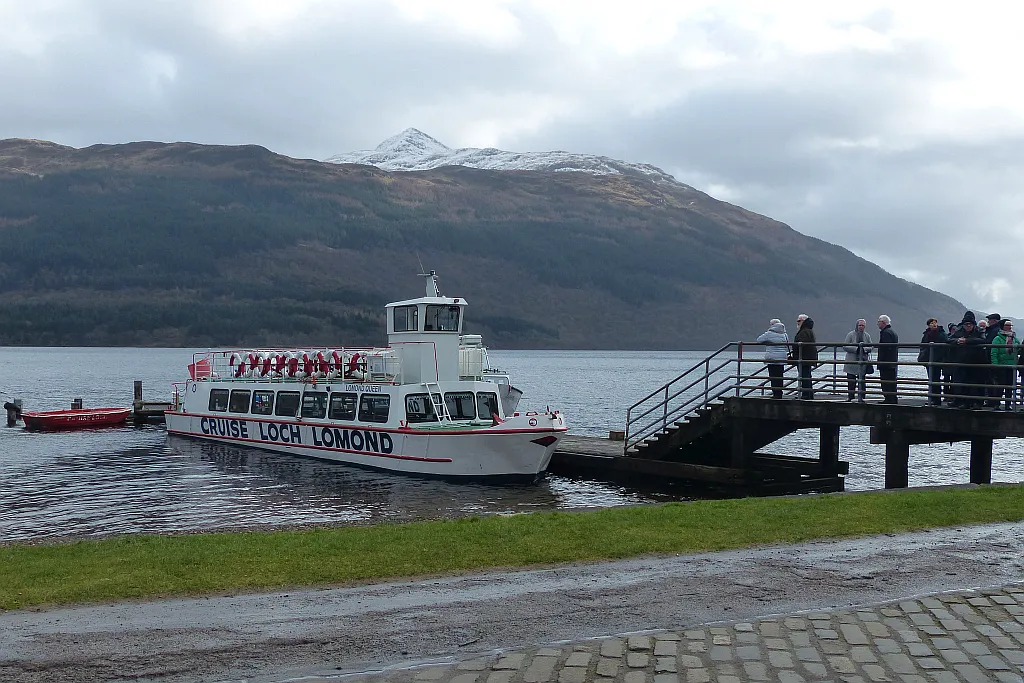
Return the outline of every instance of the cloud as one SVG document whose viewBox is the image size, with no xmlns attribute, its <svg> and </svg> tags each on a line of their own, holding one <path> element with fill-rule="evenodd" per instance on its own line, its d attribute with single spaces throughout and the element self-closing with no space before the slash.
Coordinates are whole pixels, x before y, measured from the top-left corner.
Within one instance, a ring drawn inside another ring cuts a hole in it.
<svg viewBox="0 0 1024 683">
<path fill-rule="evenodd" d="M 342 151 L 366 148 L 411 125 L 452 146 L 493 146 L 520 151 L 556 149 L 595 153 L 660 166 L 688 184 L 844 246 L 900 275 L 949 293 L 975 307 L 1021 313 L 1024 287 L 1012 255 L 1024 253 L 1024 200 L 1019 197 L 1024 164 L 1024 93 L 1014 86 L 1024 50 L 1017 37 L 1023 10 L 1007 4 L 996 18 L 989 12 L 964 12 L 914 0 L 844 4 L 792 0 L 777 3 L 644 0 L 629 2 L 517 0 L 188 0 L 140 3 L 129 0 L 0 0 L 0 137 L 35 137 L 77 146 L 144 139 L 229 144 L 255 143 L 292 156 L 323 158 Z"/>
</svg>

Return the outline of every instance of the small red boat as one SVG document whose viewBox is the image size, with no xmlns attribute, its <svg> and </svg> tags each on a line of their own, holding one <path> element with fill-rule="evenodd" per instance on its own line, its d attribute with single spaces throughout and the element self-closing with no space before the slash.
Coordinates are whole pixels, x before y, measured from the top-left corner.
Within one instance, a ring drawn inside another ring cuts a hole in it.
<svg viewBox="0 0 1024 683">
<path fill-rule="evenodd" d="M 129 416 L 130 408 L 89 408 L 85 409 L 72 409 L 49 411 L 22 412 L 22 417 L 26 430 L 70 430 L 117 425 L 125 422 Z"/>
</svg>

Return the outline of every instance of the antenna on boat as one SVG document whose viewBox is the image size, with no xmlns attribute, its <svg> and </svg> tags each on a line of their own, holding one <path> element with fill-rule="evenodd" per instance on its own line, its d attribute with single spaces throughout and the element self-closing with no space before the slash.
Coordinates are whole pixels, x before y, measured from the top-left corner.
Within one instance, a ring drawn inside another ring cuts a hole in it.
<svg viewBox="0 0 1024 683">
<path fill-rule="evenodd" d="M 437 277 L 434 270 L 430 270 L 428 274 L 423 272 L 419 273 L 420 276 L 427 278 L 425 292 L 427 297 L 440 297 L 441 295 L 437 283 Z"/>
</svg>

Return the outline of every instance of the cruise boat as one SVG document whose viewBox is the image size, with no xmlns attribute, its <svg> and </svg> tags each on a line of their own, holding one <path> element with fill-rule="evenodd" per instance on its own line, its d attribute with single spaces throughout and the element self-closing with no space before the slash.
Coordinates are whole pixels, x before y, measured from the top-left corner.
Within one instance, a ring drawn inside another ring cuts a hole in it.
<svg viewBox="0 0 1024 683">
<path fill-rule="evenodd" d="M 441 296 L 433 270 L 426 277 L 425 297 L 386 304 L 388 346 L 380 348 L 259 349 L 210 351 L 194 354 L 187 381 L 175 384 L 173 407 L 164 413 L 168 433 L 256 447 L 289 454 L 402 473 L 458 479 L 535 481 L 545 472 L 557 444 L 568 428 L 560 411 L 516 412 L 521 392 L 511 385 L 508 374 L 491 369 L 480 335 L 462 334 L 466 299 Z"/>
</svg>

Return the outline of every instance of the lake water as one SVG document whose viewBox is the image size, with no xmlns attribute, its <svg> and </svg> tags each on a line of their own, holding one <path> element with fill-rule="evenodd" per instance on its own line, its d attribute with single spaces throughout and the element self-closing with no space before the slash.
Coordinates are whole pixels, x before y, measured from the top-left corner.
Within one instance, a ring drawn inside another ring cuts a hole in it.
<svg viewBox="0 0 1024 683">
<path fill-rule="evenodd" d="M 160 426 L 124 427 L 65 433 L 34 433 L 0 426 L 0 541 L 120 533 L 161 533 L 249 527 L 361 524 L 541 510 L 593 508 L 692 498 L 694 491 L 680 487 L 646 489 L 550 475 L 534 486 L 492 486 L 452 483 L 364 471 L 347 466 L 170 436 Z M 520 410 L 560 409 L 567 415 L 571 433 L 605 437 L 610 429 L 623 429 L 626 407 L 706 357 L 699 352 L 491 351 L 491 364 L 509 372 L 515 385 L 525 392 Z M 0 396 L 23 399 L 25 410 L 66 409 L 79 396 L 87 407 L 131 405 L 133 380 L 143 380 L 146 399 L 168 400 L 172 382 L 185 378 L 192 350 L 83 348 L 69 349 L 1 348 L 0 353 Z M 912 446 L 910 486 L 968 482 L 969 444 Z M 841 458 L 851 462 L 847 490 L 881 489 L 884 481 L 884 446 L 869 445 L 867 428 L 849 427 L 841 432 Z M 995 442 L 993 480 L 1024 481 L 1024 444 L 1015 438 Z M 808 430 L 771 445 L 771 452 L 817 456 L 817 434 Z"/>
</svg>

